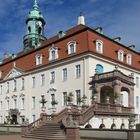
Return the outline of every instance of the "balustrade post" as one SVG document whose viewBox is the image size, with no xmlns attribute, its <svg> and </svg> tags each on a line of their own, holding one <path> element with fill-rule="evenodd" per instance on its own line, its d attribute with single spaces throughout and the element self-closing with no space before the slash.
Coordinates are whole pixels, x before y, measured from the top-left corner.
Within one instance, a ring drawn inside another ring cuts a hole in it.
<svg viewBox="0 0 140 140">
<path fill-rule="evenodd" d="M 47 115 L 46 113 L 41 113 L 40 116 L 42 119 L 41 124 L 44 124 L 46 122 L 47 118 L 46 119 Z"/>
</svg>

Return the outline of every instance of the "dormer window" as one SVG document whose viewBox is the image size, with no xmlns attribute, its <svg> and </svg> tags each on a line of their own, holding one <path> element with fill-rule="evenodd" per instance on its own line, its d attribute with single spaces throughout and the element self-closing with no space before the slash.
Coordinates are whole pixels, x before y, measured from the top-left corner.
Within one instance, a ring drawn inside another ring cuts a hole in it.
<svg viewBox="0 0 140 140">
<path fill-rule="evenodd" d="M 97 52 L 102 54 L 103 52 L 103 42 L 100 40 L 96 40 L 96 50 Z"/>
<path fill-rule="evenodd" d="M 68 44 L 68 53 L 69 55 L 72 54 L 76 53 L 76 41 L 72 41 L 68 42 L 67 46 Z"/>
<path fill-rule="evenodd" d="M 49 61 L 55 60 L 58 59 L 58 48 L 57 47 L 53 47 L 49 49 Z"/>
<path fill-rule="evenodd" d="M 41 65 L 42 63 L 42 54 L 37 54 L 36 57 L 36 65 Z"/>
<path fill-rule="evenodd" d="M 124 53 L 123 50 L 119 50 L 118 53 L 118 60 L 123 62 L 124 57 Z"/>
<path fill-rule="evenodd" d="M 127 64 L 131 65 L 132 63 L 132 55 L 131 54 L 127 54 L 126 59 Z"/>
</svg>

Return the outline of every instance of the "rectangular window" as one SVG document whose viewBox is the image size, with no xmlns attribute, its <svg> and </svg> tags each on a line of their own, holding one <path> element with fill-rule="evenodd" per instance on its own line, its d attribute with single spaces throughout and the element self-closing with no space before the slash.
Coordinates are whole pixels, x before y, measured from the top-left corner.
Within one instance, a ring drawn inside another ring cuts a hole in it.
<svg viewBox="0 0 140 140">
<path fill-rule="evenodd" d="M 35 97 L 32 97 L 32 109 L 35 109 Z"/>
<path fill-rule="evenodd" d="M 21 109 L 24 109 L 25 101 L 25 99 L 23 98 L 21 98 Z"/>
<path fill-rule="evenodd" d="M 17 107 L 17 99 L 14 99 L 14 104 L 13 108 L 16 109 Z"/>
<path fill-rule="evenodd" d="M 63 72 L 62 80 L 65 81 L 67 80 L 67 68 L 65 68 L 64 67 Z"/>
<path fill-rule="evenodd" d="M 54 102 L 55 100 L 55 94 L 51 94 L 51 102 Z M 53 103 L 52 106 L 55 106 Z"/>
<path fill-rule="evenodd" d="M 36 54 L 36 65 L 41 65 L 42 63 L 42 54 L 38 54 L 37 56 Z"/>
<path fill-rule="evenodd" d="M 45 84 L 45 75 L 43 74 L 41 74 L 41 86 L 44 86 Z"/>
<path fill-rule="evenodd" d="M 81 74 L 81 72 L 80 65 L 76 65 L 75 67 L 76 73 L 76 78 L 79 78 Z"/>
<path fill-rule="evenodd" d="M 0 94 L 2 94 L 2 89 L 3 91 L 2 85 L 0 85 Z"/>
<path fill-rule="evenodd" d="M 50 74 L 50 83 L 54 83 L 55 81 L 55 72 L 53 70 Z"/>
<path fill-rule="evenodd" d="M 139 108 L 139 98 L 140 97 L 136 96 L 136 108 Z"/>
<path fill-rule="evenodd" d="M 18 90 L 17 89 L 17 82 L 18 81 L 14 80 L 14 91 Z"/>
<path fill-rule="evenodd" d="M 66 106 L 67 104 L 67 92 L 63 92 L 63 105 Z"/>
<path fill-rule="evenodd" d="M 9 93 L 9 82 L 7 82 L 7 93 Z"/>
<path fill-rule="evenodd" d="M 35 88 L 35 77 L 32 77 L 32 87 Z"/>
<path fill-rule="evenodd" d="M 34 115 L 32 115 L 32 122 L 34 122 L 36 120 L 36 116 Z"/>
<path fill-rule="evenodd" d="M 24 78 L 21 79 L 21 83 L 22 87 L 21 85 L 21 90 L 24 90 L 25 88 L 25 84 L 24 86 L 25 82 Z"/>
<path fill-rule="evenodd" d="M 81 103 L 81 91 L 80 90 L 76 90 L 76 101 L 77 105 L 80 105 Z"/>
<path fill-rule="evenodd" d="M 0 110 L 2 110 L 2 105 L 3 107 L 2 101 L 0 101 Z"/>
<path fill-rule="evenodd" d="M 136 87 L 139 88 L 139 77 L 136 77 Z"/>
<path fill-rule="evenodd" d="M 9 110 L 9 100 L 7 100 L 7 104 L 6 109 Z"/>
</svg>

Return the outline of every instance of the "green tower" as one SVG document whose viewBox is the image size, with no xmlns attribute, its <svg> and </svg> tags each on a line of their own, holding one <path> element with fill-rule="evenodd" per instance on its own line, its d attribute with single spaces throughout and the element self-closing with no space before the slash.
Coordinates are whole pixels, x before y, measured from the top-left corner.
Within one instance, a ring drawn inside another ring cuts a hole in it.
<svg viewBox="0 0 140 140">
<path fill-rule="evenodd" d="M 43 16 L 39 10 L 38 3 L 37 5 L 37 0 L 34 0 L 34 4 L 31 11 L 30 11 L 28 16 L 26 20 L 27 30 L 27 32 L 23 39 L 24 46 L 24 50 L 28 50 L 39 47 L 42 40 L 43 41 L 47 39 L 44 36 L 44 31 L 45 21 Z"/>
</svg>

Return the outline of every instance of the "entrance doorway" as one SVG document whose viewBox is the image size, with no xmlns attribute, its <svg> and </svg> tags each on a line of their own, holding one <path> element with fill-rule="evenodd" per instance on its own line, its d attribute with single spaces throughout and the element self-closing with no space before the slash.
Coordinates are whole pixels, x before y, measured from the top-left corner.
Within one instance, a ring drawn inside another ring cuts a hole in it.
<svg viewBox="0 0 140 140">
<path fill-rule="evenodd" d="M 11 125 L 12 124 L 18 124 L 17 121 L 17 115 L 12 115 Z"/>
</svg>

